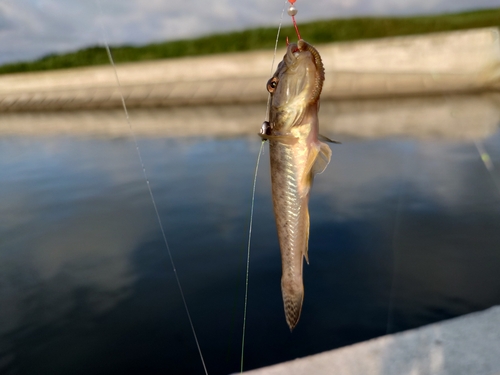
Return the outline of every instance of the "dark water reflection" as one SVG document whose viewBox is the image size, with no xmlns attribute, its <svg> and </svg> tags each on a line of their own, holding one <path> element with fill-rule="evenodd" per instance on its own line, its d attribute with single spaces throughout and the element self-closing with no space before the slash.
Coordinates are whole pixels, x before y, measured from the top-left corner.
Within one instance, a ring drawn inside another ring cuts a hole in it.
<svg viewBox="0 0 500 375">
<path fill-rule="evenodd" d="M 376 140 L 342 139 L 343 145 L 333 147 L 333 160 L 327 171 L 316 179 L 311 200 L 310 266 L 305 269 L 306 296 L 302 318 L 293 335 L 289 332 L 284 319 L 280 290 L 280 260 L 271 206 L 267 152 L 263 159 L 257 189 L 251 269 L 245 367 L 249 369 L 339 347 L 385 334 L 388 328 L 392 333 L 500 304 L 500 132 L 481 141 L 496 169 L 488 172 L 473 141 L 418 140 L 389 138 Z M 10 374 L 192 374 L 203 370 L 133 144 L 129 139 L 104 140 L 69 138 L 33 138 L 13 137 L 0 139 L 0 372 Z M 239 371 L 246 240 L 253 168 L 260 143 L 255 137 L 229 140 L 197 139 L 139 139 L 139 144 L 209 372 L 219 374 Z"/>
</svg>

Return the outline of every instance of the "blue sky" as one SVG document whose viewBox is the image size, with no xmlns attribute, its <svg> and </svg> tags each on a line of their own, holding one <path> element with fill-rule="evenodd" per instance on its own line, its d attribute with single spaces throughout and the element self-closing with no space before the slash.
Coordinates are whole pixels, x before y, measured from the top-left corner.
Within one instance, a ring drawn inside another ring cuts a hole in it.
<svg viewBox="0 0 500 375">
<path fill-rule="evenodd" d="M 183 38 L 262 25 L 278 25 L 284 0 L 181 0 L 0 0 L 0 63 L 34 59 L 49 53 L 71 51 L 86 46 L 102 44 L 103 38 L 102 24 L 110 44 L 144 44 L 150 42 Z M 314 19 L 363 15 L 404 15 L 443 12 L 500 6 L 497 0 L 297 0 L 296 6 L 299 11 L 297 16 L 298 22 Z M 285 21 L 289 23 L 289 18 L 285 13 Z"/>
</svg>

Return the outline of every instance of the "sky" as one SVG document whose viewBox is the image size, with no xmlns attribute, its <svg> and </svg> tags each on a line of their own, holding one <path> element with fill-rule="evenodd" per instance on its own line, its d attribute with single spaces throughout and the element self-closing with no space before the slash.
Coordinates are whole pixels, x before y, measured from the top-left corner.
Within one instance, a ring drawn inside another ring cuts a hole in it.
<svg viewBox="0 0 500 375">
<path fill-rule="evenodd" d="M 278 25 L 285 0 L 279 0 L 130 0 L 0 0 L 0 64 L 35 59 L 50 53 L 70 52 L 86 46 L 102 45 L 105 38 L 111 45 L 128 44 L 139 45 L 157 41 L 172 40 L 219 32 L 245 29 L 249 27 Z M 319 19 L 365 15 L 404 15 L 438 13 L 500 6 L 499 0 L 297 0 L 295 4 L 298 11 L 297 22 Z M 285 22 L 289 23 L 291 19 L 285 14 Z"/>
</svg>

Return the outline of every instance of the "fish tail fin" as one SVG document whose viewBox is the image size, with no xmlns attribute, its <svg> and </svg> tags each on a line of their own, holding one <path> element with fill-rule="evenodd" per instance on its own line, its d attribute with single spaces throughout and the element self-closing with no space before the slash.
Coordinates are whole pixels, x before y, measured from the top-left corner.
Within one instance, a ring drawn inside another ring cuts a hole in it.
<svg viewBox="0 0 500 375">
<path fill-rule="evenodd" d="M 287 323 L 291 331 L 294 329 L 298 322 L 301 314 L 302 307 L 304 295 L 304 290 L 302 281 L 302 277 L 300 275 L 300 280 L 289 280 L 282 279 L 282 293 L 284 305 L 285 315 Z"/>
</svg>

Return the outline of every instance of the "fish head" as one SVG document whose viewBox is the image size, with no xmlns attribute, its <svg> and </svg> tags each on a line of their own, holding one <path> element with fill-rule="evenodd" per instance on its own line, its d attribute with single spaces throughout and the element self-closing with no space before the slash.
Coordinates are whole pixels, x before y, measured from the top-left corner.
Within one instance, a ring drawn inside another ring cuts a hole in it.
<svg viewBox="0 0 500 375">
<path fill-rule="evenodd" d="M 324 68 L 320 55 L 312 45 L 301 39 L 296 43 L 290 43 L 288 47 L 283 59 L 279 64 L 275 73 L 269 80 L 267 84 L 267 89 L 271 95 L 270 118 L 270 126 L 274 133 L 285 134 L 291 127 L 300 125 L 309 110 L 314 108 L 316 115 L 318 110 L 318 103 L 322 89 L 324 80 Z"/>
</svg>

